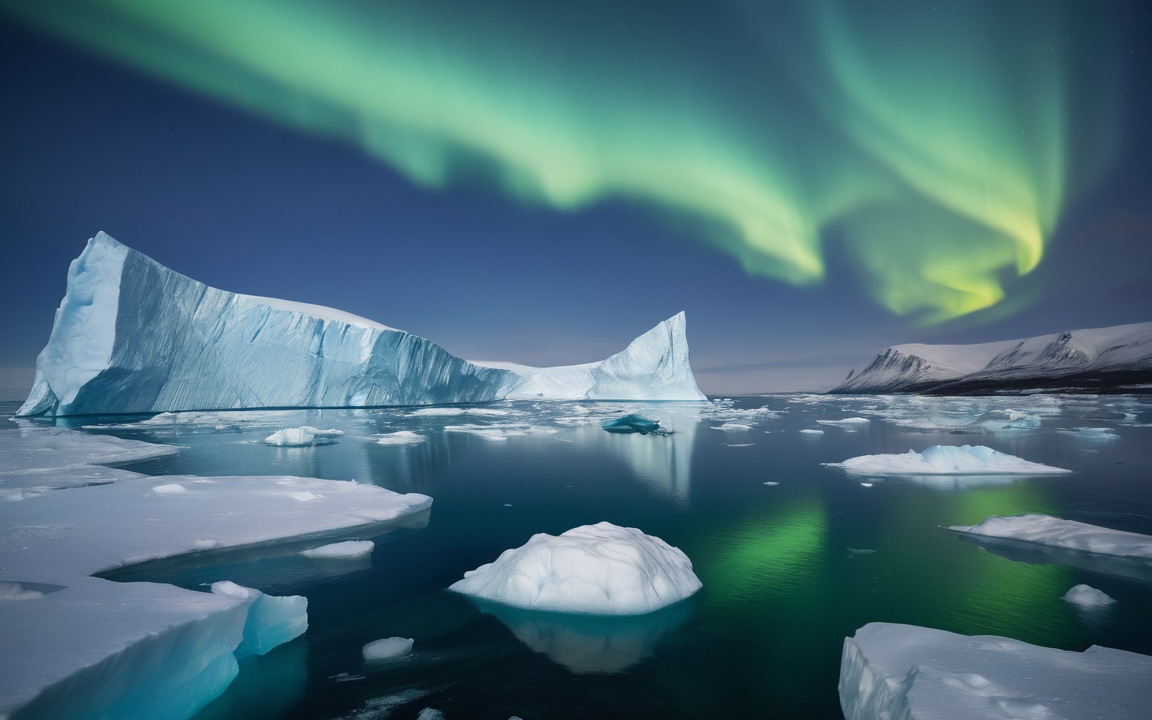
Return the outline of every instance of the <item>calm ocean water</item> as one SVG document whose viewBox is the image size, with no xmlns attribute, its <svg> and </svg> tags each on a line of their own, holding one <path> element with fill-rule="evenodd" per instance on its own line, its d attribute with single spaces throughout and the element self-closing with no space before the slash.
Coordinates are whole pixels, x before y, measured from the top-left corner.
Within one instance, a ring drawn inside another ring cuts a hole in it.
<svg viewBox="0 0 1152 720">
<path fill-rule="evenodd" d="M 186 446 L 178 455 L 129 466 L 145 474 L 288 474 L 371 482 L 396 491 L 426 493 L 435 499 L 426 525 L 380 535 L 370 562 L 318 563 L 276 547 L 175 560 L 123 572 L 116 579 L 164 581 L 196 589 L 226 579 L 274 594 L 307 595 L 310 627 L 305 636 L 263 657 L 246 660 L 235 684 L 197 719 L 414 718 L 423 707 L 437 708 L 448 720 L 525 718 L 840 718 L 836 684 L 843 638 L 870 621 L 911 623 L 969 634 L 995 634 L 1074 651 L 1096 644 L 1152 654 L 1152 576 L 1134 577 L 1103 563 L 1051 564 L 1051 558 L 983 548 L 946 529 L 997 515 L 1037 512 L 1152 535 L 1152 397 L 892 398 L 776 395 L 730 399 L 707 405 L 524 402 L 457 408 L 194 414 L 167 418 L 85 418 L 80 422 L 95 432 Z M 647 617 L 608 619 L 531 613 L 475 604 L 444 589 L 467 572 L 541 532 L 553 534 L 600 520 L 638 528 L 684 550 L 705 586 L 692 600 Z M 1069 475 L 1014 478 L 861 479 L 821 465 L 865 454 L 919 451 L 936 444 L 981 444 L 1022 458 L 1074 470 Z M 303 425 L 344 431 L 333 445 L 305 448 L 271 447 L 261 441 L 275 430 Z M 600 422 L 636 410 L 676 431 L 668 436 L 615 435 L 602 431 Z M 361 646 L 389 635 L 415 638 L 413 654 L 395 662 L 364 665 Z M 1083 581 L 1119 601 L 1103 611 L 1085 613 L 1060 600 L 1069 588 Z M 379 445 L 380 434 L 409 430 L 427 438 L 415 445 Z M 1040 427 L 996 430 L 1006 422 Z"/>
</svg>

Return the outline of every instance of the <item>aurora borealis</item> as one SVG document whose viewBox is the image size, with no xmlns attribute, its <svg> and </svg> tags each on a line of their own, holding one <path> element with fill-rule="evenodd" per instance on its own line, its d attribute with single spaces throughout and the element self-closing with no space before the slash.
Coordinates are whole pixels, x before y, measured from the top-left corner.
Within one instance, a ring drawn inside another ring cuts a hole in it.
<svg viewBox="0 0 1152 720">
<path fill-rule="evenodd" d="M 1110 176 L 1132 131 L 1129 106 L 1142 81 L 1127 64 L 1123 4 L 1090 7 L 1078 2 L 722 2 L 544 4 L 528 2 L 355 2 L 102 0 L 49 3 L 2 2 L 0 17 L 262 120 L 357 149 L 433 196 L 482 189 L 510 202 L 563 217 L 621 205 L 638 209 L 660 232 L 697 241 L 728 256 L 761 285 L 785 284 L 799 288 L 850 287 L 908 328 L 986 322 L 1018 312 L 1041 294 L 1026 278 L 1043 265 L 1062 222 Z M 683 250 L 675 240 L 662 243 L 671 253 Z"/>
</svg>

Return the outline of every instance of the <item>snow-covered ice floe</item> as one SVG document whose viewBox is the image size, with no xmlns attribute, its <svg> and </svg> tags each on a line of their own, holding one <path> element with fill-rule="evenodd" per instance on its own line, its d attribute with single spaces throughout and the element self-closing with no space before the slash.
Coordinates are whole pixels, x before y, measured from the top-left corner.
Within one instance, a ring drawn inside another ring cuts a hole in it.
<svg viewBox="0 0 1152 720">
<path fill-rule="evenodd" d="M 985 446 L 959 446 L 938 445 L 929 447 L 920 454 L 912 450 L 902 454 L 885 454 L 858 456 L 839 463 L 824 463 L 829 467 L 839 467 L 853 474 L 882 475 L 1026 475 L 1067 473 L 1071 471 L 1025 460 L 1014 456 L 999 452 Z"/>
<path fill-rule="evenodd" d="M 1115 603 L 1115 599 L 1098 589 L 1085 584 L 1078 584 L 1070 589 L 1062 598 L 1065 602 L 1084 609 L 1095 609 L 1109 606 Z"/>
<path fill-rule="evenodd" d="M 18 415 L 57 416 L 215 409 L 394 406 L 489 402 L 504 399 L 705 400 L 691 373 L 683 312 L 671 317 L 634 340 L 624 350 L 600 362 L 550 368 L 465 361 L 425 338 L 335 309 L 291 301 L 226 292 L 192 280 L 123 245 L 101 231 L 69 267 L 67 291 L 56 314 L 49 342 L 38 357 L 34 386 Z"/>
<path fill-rule="evenodd" d="M 278 544 L 290 539 L 372 529 L 427 511 L 432 499 L 418 494 L 400 495 L 378 487 L 347 482 L 291 477 L 148 477 L 121 469 L 98 484 L 71 488 L 59 478 L 85 473 L 80 461 L 89 451 L 96 461 L 152 456 L 158 449 L 150 444 L 34 426 L 0 432 L 0 454 L 25 458 L 23 469 L 2 478 L 10 499 L 4 503 L 0 539 L 0 717 L 111 717 L 125 719 L 188 718 L 222 692 L 238 672 L 237 657 L 264 652 L 307 628 L 306 599 L 274 597 L 229 583 L 201 592 L 150 582 L 115 582 L 92 575 L 141 562 L 208 550 Z M 38 452 L 40 467 L 20 453 L 6 450 L 9 443 L 25 443 L 51 451 Z M 40 485 L 62 488 L 48 492 L 24 492 Z"/>
<path fill-rule="evenodd" d="M 528 609 L 601 615 L 636 615 L 654 611 L 682 600 L 696 593 L 703 586 L 692 570 L 692 563 L 682 551 L 638 530 L 603 522 L 571 529 L 558 536 L 537 533 L 523 546 L 505 551 L 495 561 L 468 572 L 448 589 L 485 600 Z"/>
<path fill-rule="evenodd" d="M 264 439 L 264 444 L 283 447 L 306 447 L 332 444 L 336 442 L 336 438 L 344 434 L 341 430 L 334 429 L 324 430 L 309 426 L 301 426 L 293 428 L 286 428 L 275 432 Z"/>
<path fill-rule="evenodd" d="M 413 445 L 422 443 L 427 440 L 426 436 L 407 430 L 403 430 L 390 433 L 385 433 L 378 436 L 375 444 L 386 445 Z"/>
<path fill-rule="evenodd" d="M 1042 546 L 1097 554 L 1152 561 L 1152 536 L 1131 532 L 1116 530 L 1041 514 L 1024 514 L 1013 516 L 991 516 L 975 526 L 951 526 L 952 530 L 973 536 L 1029 543 Z"/>
<path fill-rule="evenodd" d="M 1093 645 L 1082 653 L 1053 649 L 998 636 L 967 636 L 935 629 L 901 624 L 869 623 L 844 641 L 839 680 L 840 703 L 846 720 L 874 720 L 878 718 L 929 720 L 1044 720 L 1100 718 L 1111 720 L 1139 720 L 1148 717 L 1152 657 Z"/>
</svg>

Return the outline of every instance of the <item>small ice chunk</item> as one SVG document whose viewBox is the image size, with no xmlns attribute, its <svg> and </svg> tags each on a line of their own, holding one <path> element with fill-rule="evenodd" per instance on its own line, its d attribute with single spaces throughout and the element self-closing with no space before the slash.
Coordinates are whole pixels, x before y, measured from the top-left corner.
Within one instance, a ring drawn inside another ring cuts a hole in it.
<svg viewBox="0 0 1152 720">
<path fill-rule="evenodd" d="M 602 522 L 572 529 L 557 536 L 537 533 L 523 546 L 505 551 L 497 560 L 465 573 L 464 578 L 450 586 L 450 590 L 521 608 L 602 615 L 631 615 L 647 613 L 689 597 L 702 587 L 686 554 L 658 538 L 647 535 L 635 528 L 625 528 Z"/>
<path fill-rule="evenodd" d="M 1079 439 L 1097 441 L 1107 441 L 1116 440 L 1120 437 L 1115 431 L 1110 428 L 1102 427 L 1080 427 L 1068 432 Z"/>
<path fill-rule="evenodd" d="M 407 655 L 411 652 L 414 642 L 412 638 L 390 637 L 371 642 L 363 646 L 362 653 L 365 661 L 370 662 L 396 658 Z"/>
<path fill-rule="evenodd" d="M 177 494 L 186 492 L 186 488 L 182 485 L 178 483 L 167 483 L 152 487 L 152 492 L 159 494 Z"/>
<path fill-rule="evenodd" d="M 269 445 L 284 447 L 304 447 L 333 444 L 337 436 L 342 435 L 344 432 L 336 429 L 322 430 L 309 426 L 301 426 L 294 428 L 288 428 L 276 431 L 266 438 L 263 442 Z"/>
<path fill-rule="evenodd" d="M 1064 601 L 1082 608 L 1097 608 L 1109 606 L 1117 601 L 1102 591 L 1085 584 L 1078 584 L 1070 589 L 1062 598 Z"/>
<path fill-rule="evenodd" d="M 429 707 L 421 710 L 416 719 L 417 720 L 444 720 L 444 715 L 440 710 Z"/>
<path fill-rule="evenodd" d="M 375 443 L 382 445 L 411 445 L 425 442 L 426 436 L 407 430 L 395 431 L 397 432 L 381 434 Z"/>
<path fill-rule="evenodd" d="M 301 551 L 302 556 L 314 559 L 352 559 L 366 557 L 374 551 L 374 542 L 365 540 L 360 541 L 347 541 L 329 544 L 322 546 Z"/>
<path fill-rule="evenodd" d="M 802 429 L 798 432 L 801 434 L 815 436 L 823 435 L 825 431 L 818 429 Z"/>
<path fill-rule="evenodd" d="M 762 485 L 769 486 L 778 486 L 780 482 L 772 481 L 765 481 Z"/>
<path fill-rule="evenodd" d="M 752 426 L 747 424 L 731 422 L 726 422 L 718 426 L 712 426 L 711 429 L 720 431 L 731 432 L 743 432 L 752 430 Z"/>
<path fill-rule="evenodd" d="M 839 463 L 824 463 L 829 467 L 838 467 L 855 474 L 884 475 L 1024 475 L 1068 473 L 1072 471 L 1025 460 L 1014 456 L 999 452 L 985 446 L 957 446 L 938 445 L 927 448 L 922 454 L 911 450 L 903 454 L 885 454 L 858 456 Z"/>
</svg>

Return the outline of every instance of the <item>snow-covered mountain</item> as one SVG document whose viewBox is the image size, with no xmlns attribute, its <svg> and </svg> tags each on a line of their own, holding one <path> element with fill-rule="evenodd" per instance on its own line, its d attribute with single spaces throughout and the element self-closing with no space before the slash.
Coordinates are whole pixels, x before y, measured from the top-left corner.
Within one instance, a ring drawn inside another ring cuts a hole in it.
<svg viewBox="0 0 1152 720">
<path fill-rule="evenodd" d="M 647 400 L 704 400 L 690 369 L 683 312 L 636 339 L 623 351 L 599 363 L 553 368 L 535 368 L 505 364 L 475 364 L 457 357 L 427 339 L 344 312 L 320 306 L 232 293 L 206 286 L 164 266 L 100 232 L 69 267 L 67 292 L 57 312 L 50 340 L 38 357 L 35 384 L 19 415 L 41 416 L 279 407 L 352 407 L 483 402 L 516 398 Z"/>
<path fill-rule="evenodd" d="M 1152 389 L 1152 322 L 1102 328 L 1072 331 L 1023 339 L 971 345 L 941 345 L 911 344 L 892 346 L 881 351 L 862 372 L 851 372 L 831 393 L 874 393 L 982 394 L 1036 390 L 1109 392 Z"/>
</svg>

